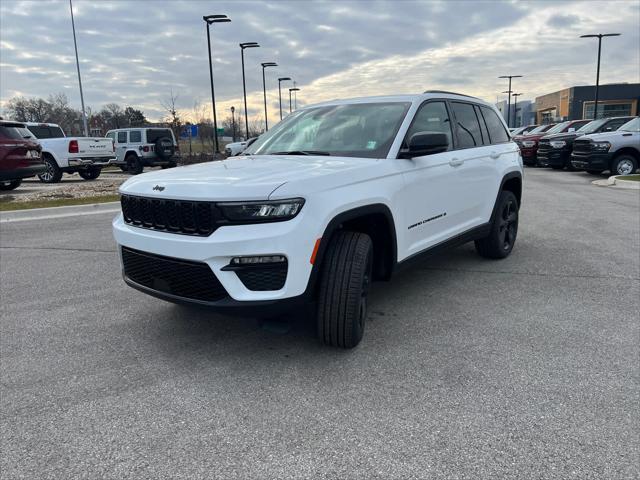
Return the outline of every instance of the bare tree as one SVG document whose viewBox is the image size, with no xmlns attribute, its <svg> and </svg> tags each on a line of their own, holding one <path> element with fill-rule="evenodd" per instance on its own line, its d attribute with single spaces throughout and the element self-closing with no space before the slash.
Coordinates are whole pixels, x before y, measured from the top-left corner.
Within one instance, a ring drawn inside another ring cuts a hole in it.
<svg viewBox="0 0 640 480">
<path fill-rule="evenodd" d="M 181 120 L 178 114 L 176 106 L 177 101 L 179 97 L 178 95 L 174 95 L 173 91 L 171 89 L 169 97 L 160 102 L 163 109 L 167 112 L 167 123 L 169 123 L 173 131 L 175 136 L 178 137 L 180 133 L 181 124 Z"/>
</svg>

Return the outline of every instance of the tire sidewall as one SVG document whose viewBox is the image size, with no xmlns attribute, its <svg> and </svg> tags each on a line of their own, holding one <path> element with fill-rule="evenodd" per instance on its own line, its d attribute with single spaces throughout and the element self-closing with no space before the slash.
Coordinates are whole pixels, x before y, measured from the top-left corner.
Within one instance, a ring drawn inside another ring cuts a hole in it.
<svg viewBox="0 0 640 480">
<path fill-rule="evenodd" d="M 615 158 L 612 163 L 611 172 L 610 170 L 611 175 L 628 175 L 633 174 L 637 171 L 638 167 L 638 162 L 633 156 L 624 154 Z M 632 165 L 632 171 L 626 174 L 618 172 L 619 165 L 625 161 L 630 161 Z"/>
</svg>

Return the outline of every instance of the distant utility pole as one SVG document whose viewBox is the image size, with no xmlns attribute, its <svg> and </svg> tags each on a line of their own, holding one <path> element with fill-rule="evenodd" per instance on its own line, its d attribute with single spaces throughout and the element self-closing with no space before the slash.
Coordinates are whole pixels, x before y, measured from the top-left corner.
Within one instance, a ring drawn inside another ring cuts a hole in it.
<svg viewBox="0 0 640 480">
<path fill-rule="evenodd" d="M 511 94 L 513 93 L 512 88 L 512 78 L 520 78 L 523 76 L 521 75 L 503 75 L 505 76 L 500 76 L 497 78 L 503 79 L 508 78 L 509 82 L 509 84 L 508 91 L 503 93 L 508 93 L 508 100 L 507 119 L 507 123 L 508 127 L 511 127 L 510 120 L 510 115 L 511 109 L 510 111 L 511 101 Z"/>
<path fill-rule="evenodd" d="M 74 19 L 73 12 L 72 0 L 69 0 L 71 15 L 72 27 L 74 43 L 77 69 L 80 93 L 82 112 L 83 122 L 84 134 L 87 138 L 89 135 L 88 128 L 88 124 L 85 109 L 85 105 L 84 101 L 80 70 L 78 52 L 76 36 Z"/>
<path fill-rule="evenodd" d="M 620 36 L 620 33 L 609 33 L 607 34 L 597 34 L 581 35 L 580 39 L 581 38 L 598 38 L 598 48 L 597 65 L 596 88 L 595 92 L 594 113 L 593 120 L 597 119 L 597 115 L 599 95 L 599 80 L 600 68 L 601 50 L 602 38 L 605 37 Z"/>
</svg>

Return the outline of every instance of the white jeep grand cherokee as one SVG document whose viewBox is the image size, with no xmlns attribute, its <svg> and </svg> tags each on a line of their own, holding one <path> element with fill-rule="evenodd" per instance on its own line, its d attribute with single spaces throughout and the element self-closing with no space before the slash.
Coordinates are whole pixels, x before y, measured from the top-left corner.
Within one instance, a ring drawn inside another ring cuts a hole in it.
<svg viewBox="0 0 640 480">
<path fill-rule="evenodd" d="M 269 316 L 307 300 L 317 302 L 317 333 L 323 343 L 346 348 L 354 347 L 362 338 L 367 311 L 367 296 L 371 280 L 388 280 L 396 269 L 425 254 L 473 240 L 480 255 L 490 258 L 504 258 L 511 252 L 516 238 L 522 187 L 522 165 L 519 150 L 494 107 L 474 97 L 439 91 L 428 91 L 423 94 L 364 98 L 330 102 L 299 109 L 259 138 L 244 154 L 233 159 L 150 173 L 131 178 L 120 187 L 122 212 L 113 222 L 114 236 L 120 248 L 124 279 L 133 288 L 168 301 L 209 306 L 227 312 Z"/>
</svg>

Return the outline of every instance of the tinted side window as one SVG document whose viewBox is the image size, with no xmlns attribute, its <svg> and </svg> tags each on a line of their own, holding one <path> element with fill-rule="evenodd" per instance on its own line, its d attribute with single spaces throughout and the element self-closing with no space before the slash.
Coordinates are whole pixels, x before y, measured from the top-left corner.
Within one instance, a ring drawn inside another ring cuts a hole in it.
<svg viewBox="0 0 640 480">
<path fill-rule="evenodd" d="M 46 139 L 51 137 L 48 126 L 28 126 L 27 128 L 31 131 L 34 136 L 39 139 Z"/>
<path fill-rule="evenodd" d="M 490 138 L 492 144 L 498 143 L 509 142 L 510 137 L 501 121 L 493 110 L 482 105 L 480 108 L 488 129 Z"/>
<path fill-rule="evenodd" d="M 617 119 L 606 123 L 603 127 L 601 131 L 614 131 L 627 122 L 629 120 L 621 119 Z"/>
<path fill-rule="evenodd" d="M 141 143 L 141 131 L 130 131 L 129 134 L 129 139 L 130 143 Z"/>
<path fill-rule="evenodd" d="M 452 102 L 453 110 L 456 121 L 456 132 L 458 140 L 458 148 L 467 148 L 481 146 L 483 145 L 479 123 L 475 113 L 473 105 L 464 103 Z"/>
<path fill-rule="evenodd" d="M 117 135 L 117 142 L 120 143 L 127 143 L 127 132 L 125 131 L 123 132 L 118 132 Z"/>
<path fill-rule="evenodd" d="M 431 132 L 446 133 L 449 143 L 449 151 L 452 147 L 452 137 L 451 124 L 445 102 L 430 102 L 421 106 L 417 112 L 409 129 L 405 138 L 408 141 L 412 135 L 418 132 Z"/>
<path fill-rule="evenodd" d="M 0 138 L 5 138 L 17 140 L 22 140 L 23 138 L 21 134 L 19 132 L 15 127 L 10 127 L 0 126 Z"/>
</svg>

